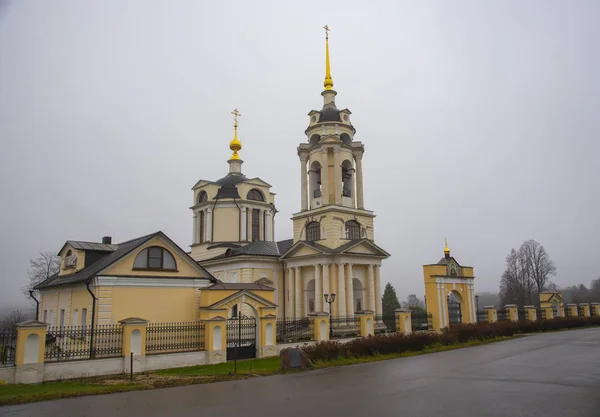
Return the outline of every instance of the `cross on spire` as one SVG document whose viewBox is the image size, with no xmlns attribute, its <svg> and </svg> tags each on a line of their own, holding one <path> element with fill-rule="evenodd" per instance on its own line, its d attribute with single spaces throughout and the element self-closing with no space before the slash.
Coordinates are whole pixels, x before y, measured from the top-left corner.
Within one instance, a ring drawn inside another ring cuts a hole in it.
<svg viewBox="0 0 600 417">
<path fill-rule="evenodd" d="M 326 39 L 328 39 L 328 33 L 330 30 L 328 27 L 328 25 L 326 25 L 322 28 L 326 31 Z"/>
<path fill-rule="evenodd" d="M 241 116 L 241 115 L 237 109 L 235 109 L 230 113 L 234 115 L 234 121 L 236 128 L 238 124 L 238 117 Z"/>
</svg>

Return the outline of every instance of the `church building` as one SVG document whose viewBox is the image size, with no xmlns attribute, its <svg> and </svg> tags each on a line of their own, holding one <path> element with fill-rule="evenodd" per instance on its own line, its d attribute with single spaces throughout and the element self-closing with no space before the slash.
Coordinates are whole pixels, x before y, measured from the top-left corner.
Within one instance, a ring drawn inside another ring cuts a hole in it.
<svg viewBox="0 0 600 417">
<path fill-rule="evenodd" d="M 293 236 L 287 240 L 275 241 L 275 195 L 270 184 L 263 179 L 244 175 L 240 154 L 243 145 L 238 137 L 238 111 L 234 110 L 234 129 L 227 175 L 215 181 L 199 179 L 193 187 L 191 252 L 186 252 L 160 232 L 117 244 L 107 238 L 102 242 L 68 241 L 60 251 L 61 269 L 59 273 L 38 285 L 41 298 L 39 319 L 57 325 L 90 324 L 89 312 L 93 311 L 97 324 L 111 324 L 128 317 L 141 317 L 153 321 L 197 321 L 201 291 L 206 288 L 275 290 L 276 317 L 301 318 L 315 312 L 329 312 L 324 295 L 337 295 L 331 307 L 334 316 L 350 316 L 359 311 L 370 310 L 381 316 L 381 262 L 391 255 L 375 244 L 374 213 L 365 208 L 362 170 L 363 144 L 355 139 L 356 130 L 351 122 L 351 111 L 338 109 L 330 69 L 328 31 L 326 26 L 326 70 L 322 109 L 308 112 L 306 140 L 298 145 L 301 206 L 292 216 Z M 235 306 L 227 315 L 237 314 L 238 308 L 249 313 L 243 306 Z"/>
</svg>

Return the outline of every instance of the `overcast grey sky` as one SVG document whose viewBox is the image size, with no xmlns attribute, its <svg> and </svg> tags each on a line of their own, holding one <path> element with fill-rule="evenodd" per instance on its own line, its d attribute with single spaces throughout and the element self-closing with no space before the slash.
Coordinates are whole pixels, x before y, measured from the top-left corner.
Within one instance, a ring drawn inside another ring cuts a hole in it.
<svg viewBox="0 0 600 417">
<path fill-rule="evenodd" d="M 1 198 L 0 305 L 18 302 L 30 259 L 40 251 L 60 248 L 66 239 L 95 240 L 110 234 L 116 243 L 161 229 L 186 250 L 191 241 L 191 188 L 198 179 L 217 179 L 226 174 L 232 128 L 231 109 L 239 108 L 244 173 L 272 183 L 278 209 L 276 238 L 291 238 L 291 214 L 300 208 L 298 144 L 304 140 L 309 110 L 321 108 L 324 71 L 324 23 L 330 26 L 331 57 L 338 107 L 351 109 L 357 138 L 365 144 L 364 171 L 366 208 L 376 211 L 375 241 L 393 255 L 382 268 L 382 280 L 393 282 L 401 299 L 410 293 L 423 294 L 422 265 L 440 260 L 445 235 L 458 262 L 475 267 L 476 291 L 497 290 L 507 252 L 528 238 L 540 241 L 558 266 L 557 285 L 588 283 L 599 275 L 600 125 L 599 49 L 600 1 L 334 1 L 271 2 L 247 1 L 0 1 L 0 192 Z"/>
</svg>

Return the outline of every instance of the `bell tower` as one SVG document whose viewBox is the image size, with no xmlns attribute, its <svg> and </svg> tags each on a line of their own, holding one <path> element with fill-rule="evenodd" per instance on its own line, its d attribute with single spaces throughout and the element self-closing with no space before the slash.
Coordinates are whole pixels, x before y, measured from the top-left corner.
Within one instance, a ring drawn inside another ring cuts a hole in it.
<svg viewBox="0 0 600 417">
<path fill-rule="evenodd" d="M 323 223 L 319 239 L 327 246 L 334 246 L 342 240 L 367 238 L 373 240 L 373 213 L 365 209 L 363 191 L 362 157 L 364 152 L 364 145 L 359 141 L 353 140 L 356 131 L 350 120 L 351 112 L 347 109 L 339 110 L 336 104 L 337 92 L 333 89 L 334 83 L 331 75 L 329 45 L 329 27 L 325 26 L 326 39 L 325 46 L 325 70 L 324 89 L 321 94 L 323 98 L 323 106 L 321 110 L 312 110 L 309 114 L 309 124 L 305 132 L 308 141 L 298 146 L 298 155 L 300 159 L 301 193 L 301 212 L 294 214 L 294 240 L 310 240 L 303 231 L 308 216 L 325 211 L 329 213 L 330 221 Z M 339 224 L 339 217 L 334 212 L 343 213 L 350 216 L 355 222 L 348 226 Z"/>
</svg>

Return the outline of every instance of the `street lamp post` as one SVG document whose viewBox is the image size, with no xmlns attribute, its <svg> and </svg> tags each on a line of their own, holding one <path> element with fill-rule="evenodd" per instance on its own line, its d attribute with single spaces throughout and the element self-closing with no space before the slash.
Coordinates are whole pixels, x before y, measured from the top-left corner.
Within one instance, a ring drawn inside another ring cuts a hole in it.
<svg viewBox="0 0 600 417">
<path fill-rule="evenodd" d="M 334 293 L 330 294 L 324 294 L 324 296 L 325 302 L 329 304 L 329 314 L 330 318 L 329 327 L 330 327 L 329 332 L 329 339 L 331 340 L 333 337 L 332 313 L 332 304 L 335 300 L 336 295 L 337 294 Z"/>
<path fill-rule="evenodd" d="M 479 311 L 479 295 L 475 295 L 476 305 L 476 310 Z"/>
</svg>

